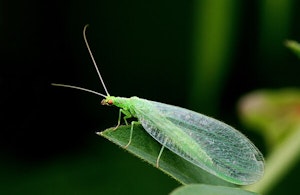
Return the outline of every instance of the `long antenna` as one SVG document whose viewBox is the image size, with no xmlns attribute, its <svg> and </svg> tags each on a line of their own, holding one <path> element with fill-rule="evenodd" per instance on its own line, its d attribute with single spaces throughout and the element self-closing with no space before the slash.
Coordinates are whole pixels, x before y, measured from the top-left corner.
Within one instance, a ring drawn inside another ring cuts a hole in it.
<svg viewBox="0 0 300 195">
<path fill-rule="evenodd" d="M 105 84 L 104 83 L 104 82 L 101 75 L 95 60 L 94 58 L 91 50 L 86 37 L 86 30 L 89 25 L 88 24 L 84 26 L 83 35 L 85 43 L 91 58 L 93 62 L 94 66 L 96 70 L 100 80 L 107 95 L 108 96 L 110 96 L 110 94 L 109 94 Z"/>
<path fill-rule="evenodd" d="M 55 83 L 51 83 L 51 85 L 56 86 L 70 88 L 76 89 L 84 91 L 95 94 L 99 96 L 101 96 L 105 98 L 107 97 L 105 95 L 95 91 L 80 87 L 70 85 L 60 84 Z"/>
</svg>

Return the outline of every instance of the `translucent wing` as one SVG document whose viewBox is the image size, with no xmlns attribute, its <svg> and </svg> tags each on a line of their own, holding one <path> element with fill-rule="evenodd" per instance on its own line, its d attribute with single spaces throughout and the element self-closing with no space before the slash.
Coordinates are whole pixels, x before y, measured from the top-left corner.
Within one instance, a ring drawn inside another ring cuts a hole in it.
<svg viewBox="0 0 300 195">
<path fill-rule="evenodd" d="M 133 104 L 137 117 L 147 132 L 159 142 L 173 152 L 207 171 L 228 181 L 242 185 L 254 183 L 262 177 L 264 170 L 264 162 L 263 157 L 259 150 L 252 144 L 250 140 L 241 133 L 232 127 L 222 122 L 207 116 L 179 107 L 138 98 Z"/>
</svg>

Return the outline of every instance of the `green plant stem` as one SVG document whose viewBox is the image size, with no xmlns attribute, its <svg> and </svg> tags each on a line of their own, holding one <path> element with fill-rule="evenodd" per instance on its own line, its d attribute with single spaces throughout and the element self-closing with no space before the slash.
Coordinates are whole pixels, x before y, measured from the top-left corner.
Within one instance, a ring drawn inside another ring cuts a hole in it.
<svg viewBox="0 0 300 195">
<path fill-rule="evenodd" d="M 218 104 L 221 91 L 224 84 L 224 77 L 225 79 L 230 68 L 230 63 L 233 49 L 235 48 L 234 43 L 236 35 L 236 31 L 235 26 L 238 21 L 239 15 L 239 1 L 233 0 L 217 1 L 205 0 L 203 1 L 195 1 L 193 38 L 192 64 L 190 81 L 191 83 L 190 88 L 189 101 L 194 110 L 203 112 L 209 115 L 217 113 L 218 108 Z"/>
<path fill-rule="evenodd" d="M 277 146 L 269 155 L 266 160 L 265 174 L 262 180 L 255 184 L 249 186 L 243 187 L 245 189 L 263 194 L 268 193 L 286 174 L 297 162 L 300 155 L 300 123 L 282 142 L 282 143 Z"/>
</svg>

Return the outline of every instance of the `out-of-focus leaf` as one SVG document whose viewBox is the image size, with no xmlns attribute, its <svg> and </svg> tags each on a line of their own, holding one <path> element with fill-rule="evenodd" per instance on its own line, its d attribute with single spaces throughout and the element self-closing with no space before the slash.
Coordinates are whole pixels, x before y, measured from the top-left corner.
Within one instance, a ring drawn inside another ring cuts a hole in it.
<svg viewBox="0 0 300 195">
<path fill-rule="evenodd" d="M 300 44 L 298 42 L 291 40 L 289 40 L 285 42 L 285 45 L 290 49 L 292 49 L 290 50 L 298 56 L 296 57 L 299 57 L 300 59 Z"/>
<path fill-rule="evenodd" d="M 240 100 L 238 108 L 239 108 L 239 114 L 243 123 L 247 125 L 251 128 L 259 131 L 259 133 L 262 133 L 266 141 L 268 148 L 271 149 L 277 144 L 279 143 L 292 131 L 299 125 L 300 121 L 300 90 L 295 88 L 285 88 L 287 89 L 275 90 L 261 90 L 253 92 L 245 96 Z"/>
<path fill-rule="evenodd" d="M 300 90 L 295 88 L 285 88 L 287 89 L 273 90 L 262 90 L 251 93 L 240 100 L 239 109 L 241 118 L 244 123 L 262 133 L 267 143 L 268 154 L 266 158 L 265 175 L 257 184 L 243 187 L 246 189 L 264 194 L 268 192 L 277 185 L 279 181 L 283 179 L 290 170 L 299 162 L 300 150 Z"/>
</svg>

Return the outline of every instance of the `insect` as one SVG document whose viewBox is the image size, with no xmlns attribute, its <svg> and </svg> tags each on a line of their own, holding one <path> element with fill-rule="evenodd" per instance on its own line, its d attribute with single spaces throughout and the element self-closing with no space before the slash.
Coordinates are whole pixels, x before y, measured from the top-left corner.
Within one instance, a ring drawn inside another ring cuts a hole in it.
<svg viewBox="0 0 300 195">
<path fill-rule="evenodd" d="M 159 160 L 163 152 L 164 148 L 168 149 L 188 161 L 194 164 L 210 173 L 230 182 L 241 185 L 245 185 L 253 183 L 259 180 L 262 176 L 264 172 L 264 159 L 261 153 L 247 137 L 232 127 L 222 122 L 207 116 L 184 108 L 135 97 L 126 98 L 122 97 L 110 96 L 104 83 L 87 41 L 85 33 L 88 25 L 85 25 L 83 32 L 84 40 L 102 85 L 107 95 L 105 95 L 92 90 L 70 85 L 58 84 L 51 85 L 77 89 L 89 92 L 104 97 L 101 103 L 103 105 L 113 105 L 120 108 L 117 128 L 120 124 L 122 114 L 124 115 L 123 119 L 127 125 L 127 119 L 133 117 L 138 120 L 131 122 L 131 129 L 128 143 L 125 147 L 130 145 L 132 137 L 134 124 L 139 123 L 142 125 L 146 132 L 150 134 L 155 140 L 159 142 L 162 146 L 157 158 L 156 166 L 159 167 Z"/>
</svg>

